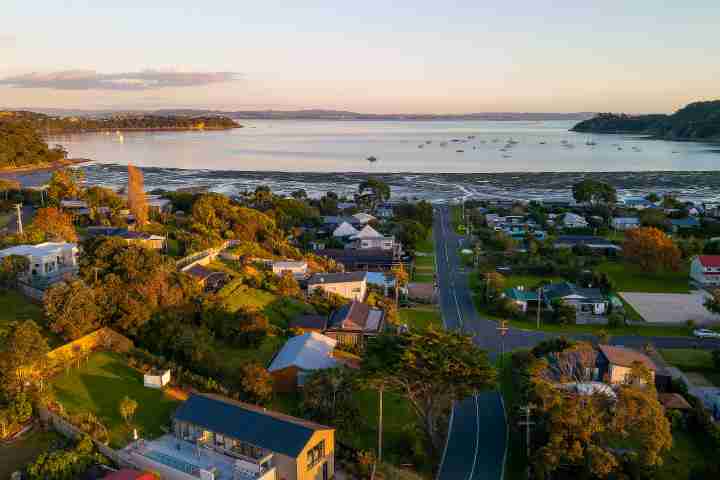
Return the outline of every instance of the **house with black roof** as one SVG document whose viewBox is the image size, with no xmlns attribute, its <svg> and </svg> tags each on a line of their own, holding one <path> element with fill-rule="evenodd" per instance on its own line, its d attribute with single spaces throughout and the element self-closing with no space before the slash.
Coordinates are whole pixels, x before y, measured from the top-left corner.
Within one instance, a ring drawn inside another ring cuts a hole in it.
<svg viewBox="0 0 720 480">
<path fill-rule="evenodd" d="M 546 309 L 553 310 L 559 300 L 574 307 L 577 313 L 577 323 L 607 323 L 607 315 L 609 308 L 609 302 L 608 298 L 600 289 L 594 288 L 581 288 L 569 282 L 561 282 L 551 284 L 540 289 L 542 301 Z"/>
<path fill-rule="evenodd" d="M 257 466 L 257 471 L 262 474 L 276 471 L 272 478 L 290 480 L 328 480 L 334 476 L 334 429 L 326 426 L 213 394 L 193 394 L 178 409 L 173 418 L 173 435 L 180 441 L 200 446 L 212 451 L 214 455 L 228 456 L 245 465 L 246 470 L 252 470 L 251 466 Z M 264 475 L 254 477 L 264 479 Z"/>
</svg>

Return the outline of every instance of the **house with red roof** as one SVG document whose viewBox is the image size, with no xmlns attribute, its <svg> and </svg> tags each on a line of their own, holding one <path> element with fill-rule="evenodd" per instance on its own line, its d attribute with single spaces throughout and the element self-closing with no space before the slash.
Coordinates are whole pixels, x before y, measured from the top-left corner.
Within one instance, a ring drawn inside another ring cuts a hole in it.
<svg viewBox="0 0 720 480">
<path fill-rule="evenodd" d="M 698 255 L 691 261 L 690 278 L 699 285 L 705 287 L 715 287 L 720 286 L 720 255 Z"/>
</svg>

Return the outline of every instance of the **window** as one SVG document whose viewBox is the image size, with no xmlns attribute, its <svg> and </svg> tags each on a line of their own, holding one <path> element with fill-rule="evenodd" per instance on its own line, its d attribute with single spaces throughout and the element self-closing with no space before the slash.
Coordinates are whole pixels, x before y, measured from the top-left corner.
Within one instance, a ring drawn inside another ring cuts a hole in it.
<svg viewBox="0 0 720 480">
<path fill-rule="evenodd" d="M 592 304 L 582 304 L 581 307 L 581 312 L 592 312 Z"/>
<path fill-rule="evenodd" d="M 323 439 L 316 446 L 309 450 L 307 454 L 308 464 L 307 469 L 311 468 L 318 464 L 325 456 L 325 443 Z"/>
</svg>

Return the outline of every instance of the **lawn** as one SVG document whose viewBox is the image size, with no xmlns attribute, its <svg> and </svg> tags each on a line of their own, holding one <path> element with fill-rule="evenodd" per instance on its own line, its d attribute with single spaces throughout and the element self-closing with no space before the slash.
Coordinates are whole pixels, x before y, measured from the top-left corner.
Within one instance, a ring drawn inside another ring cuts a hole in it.
<svg viewBox="0 0 720 480">
<path fill-rule="evenodd" d="M 607 273 L 612 280 L 615 286 L 615 290 L 623 292 L 668 293 L 689 293 L 689 269 L 688 265 L 684 265 L 678 272 L 664 272 L 650 273 L 633 264 L 617 261 L 619 262 L 604 262 L 597 267 L 597 270 Z"/>
<path fill-rule="evenodd" d="M 424 306 L 414 308 L 400 309 L 399 312 L 400 322 L 408 325 L 411 332 L 418 332 L 427 330 L 431 327 L 433 327 L 437 330 L 443 328 L 443 325 L 441 315 L 438 309 L 432 306 Z"/>
<path fill-rule="evenodd" d="M 59 375 L 51 381 L 58 401 L 68 413 L 93 412 L 109 430 L 111 446 L 123 447 L 131 437 L 132 428 L 128 427 L 119 414 L 119 403 L 127 395 L 139 403 L 133 422 L 138 429 L 140 435 L 146 438 L 153 438 L 163 433 L 163 428 L 169 425 L 171 415 L 179 403 L 160 390 L 143 387 L 143 374 L 128 366 L 119 355 L 111 352 L 99 352 L 90 356 L 86 364 Z"/>
<path fill-rule="evenodd" d="M 690 478 L 690 472 L 695 468 L 701 467 L 705 465 L 709 462 L 715 461 L 717 454 L 713 449 L 707 439 L 702 436 L 695 435 L 684 430 L 676 429 L 673 433 L 673 445 L 671 449 L 664 457 L 664 465 L 658 470 L 653 478 L 656 480 L 686 480 Z"/>
<path fill-rule="evenodd" d="M 250 362 L 257 362 L 266 368 L 274 356 L 280 349 L 286 341 L 285 337 L 274 335 L 268 335 L 262 341 L 258 347 L 242 348 L 227 344 L 220 340 L 216 340 L 213 350 L 220 362 L 224 372 L 235 372 L 242 366 Z"/>
<path fill-rule="evenodd" d="M 298 300 L 289 298 L 284 298 L 267 291 L 250 288 L 237 282 L 231 282 L 220 290 L 218 294 L 229 311 L 234 312 L 242 308 L 260 311 L 267 316 L 271 323 L 282 328 L 287 328 L 289 320 L 303 313 L 311 313 L 315 310 L 310 306 Z"/>
<path fill-rule="evenodd" d="M 54 446 L 65 442 L 64 437 L 53 431 L 44 432 L 39 430 L 35 430 L 22 437 L 21 439 L 9 444 L 0 444 L 0 479 L 9 479 L 12 473 L 23 468 L 29 463 L 35 460 L 37 456 Z"/>
<path fill-rule="evenodd" d="M 426 238 L 420 242 L 417 243 L 416 248 L 416 252 L 432 253 L 434 252 L 434 248 L 433 231 L 431 227 L 428 231 Z"/>
<path fill-rule="evenodd" d="M 686 373 L 695 374 L 699 374 L 714 385 L 720 387 L 720 373 L 715 368 L 712 359 L 711 351 L 706 350 L 686 349 L 661 349 L 660 353 L 666 361 Z M 694 379 L 690 379 L 695 383 Z"/>
<path fill-rule="evenodd" d="M 10 290 L 0 291 L 0 329 L 4 328 L 9 323 L 15 321 L 20 321 L 30 319 L 42 326 L 43 312 L 42 307 L 37 304 L 33 303 L 27 298 L 18 292 Z"/>
<path fill-rule="evenodd" d="M 549 282 L 553 283 L 562 281 L 562 278 L 555 276 L 541 276 L 528 274 L 526 275 L 513 274 L 506 277 L 506 284 L 508 288 L 512 287 L 523 286 L 527 289 L 534 289 L 542 282 Z"/>
</svg>

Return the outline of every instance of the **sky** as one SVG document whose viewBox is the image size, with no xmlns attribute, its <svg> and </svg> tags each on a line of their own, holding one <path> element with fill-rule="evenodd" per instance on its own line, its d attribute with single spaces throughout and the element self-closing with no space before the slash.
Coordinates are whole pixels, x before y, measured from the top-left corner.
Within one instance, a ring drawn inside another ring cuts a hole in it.
<svg viewBox="0 0 720 480">
<path fill-rule="evenodd" d="M 670 112 L 694 100 L 720 99 L 720 0 L 670 2 L 653 0 L 541 0 L 465 1 L 409 0 L 318 1 L 174 0 L 3 0 L 0 36 L 0 108 L 147 109 L 187 107 L 238 110 L 320 108 L 375 113 L 572 112 L 621 111 L 631 113 Z"/>
</svg>

